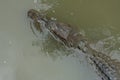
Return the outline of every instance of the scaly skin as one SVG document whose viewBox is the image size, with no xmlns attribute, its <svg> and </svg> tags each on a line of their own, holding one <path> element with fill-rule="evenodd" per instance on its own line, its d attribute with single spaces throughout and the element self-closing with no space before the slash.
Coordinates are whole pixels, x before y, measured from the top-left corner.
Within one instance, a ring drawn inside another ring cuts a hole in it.
<svg viewBox="0 0 120 80">
<path fill-rule="evenodd" d="M 101 75 L 102 76 L 100 76 L 102 80 L 120 80 L 120 62 L 117 61 L 112 59 L 108 56 L 104 54 L 98 52 L 92 49 L 89 45 L 88 41 L 80 34 L 77 33 L 79 32 L 74 31 L 70 26 L 70 25 L 63 23 L 52 20 L 49 19 L 42 15 L 37 11 L 33 9 L 32 9 L 28 11 L 28 16 L 33 22 L 35 28 L 37 28 L 35 29 L 39 31 L 43 31 L 45 30 L 42 30 L 46 28 L 55 39 L 63 43 L 64 44 L 66 45 L 64 46 L 70 47 L 77 48 L 81 50 L 88 55 L 89 55 L 89 59 L 92 61 L 94 66 L 96 66 L 96 67 L 98 71 Z M 44 22 L 44 27 L 43 25 Z"/>
<path fill-rule="evenodd" d="M 111 59 L 110 56 L 108 56 L 102 53 L 97 52 L 94 50 L 90 48 L 89 47 L 88 51 L 90 54 L 89 58 L 90 58 L 93 63 L 96 67 L 98 71 L 100 74 L 101 79 L 104 80 L 120 80 L 120 62 L 119 62 L 116 60 Z"/>
</svg>

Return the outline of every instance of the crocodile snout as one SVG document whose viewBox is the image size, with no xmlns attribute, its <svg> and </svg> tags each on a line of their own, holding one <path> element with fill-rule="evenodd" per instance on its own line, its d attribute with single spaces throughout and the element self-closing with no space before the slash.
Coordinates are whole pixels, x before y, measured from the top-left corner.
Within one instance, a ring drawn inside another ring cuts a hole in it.
<svg viewBox="0 0 120 80">
<path fill-rule="evenodd" d="M 31 9 L 27 12 L 27 16 L 30 18 L 34 20 L 34 19 L 38 18 L 40 14 L 37 10 Z"/>
</svg>

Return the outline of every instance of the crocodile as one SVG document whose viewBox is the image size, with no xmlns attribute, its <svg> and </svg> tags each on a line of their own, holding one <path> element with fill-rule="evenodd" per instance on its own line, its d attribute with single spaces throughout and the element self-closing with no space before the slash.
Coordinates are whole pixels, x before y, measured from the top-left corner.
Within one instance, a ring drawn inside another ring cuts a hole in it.
<svg viewBox="0 0 120 80">
<path fill-rule="evenodd" d="M 70 48 L 73 48 L 78 49 L 82 51 L 88 56 L 89 56 L 89 58 L 92 62 L 94 66 L 95 66 L 97 71 L 99 72 L 101 80 L 120 80 L 120 62 L 117 60 L 112 59 L 111 57 L 105 54 L 98 52 L 90 47 L 90 44 L 88 40 L 81 34 L 77 31 L 74 30 L 71 26 L 71 25 L 56 21 L 57 20 L 52 20 L 48 17 L 43 15 L 38 11 L 33 9 L 30 9 L 27 14 L 30 19 L 31 19 L 35 29 L 40 32 L 44 32 L 44 28 L 45 29 L 58 41 L 62 43 L 66 46 Z M 32 30 L 35 34 L 35 32 L 32 27 Z"/>
</svg>

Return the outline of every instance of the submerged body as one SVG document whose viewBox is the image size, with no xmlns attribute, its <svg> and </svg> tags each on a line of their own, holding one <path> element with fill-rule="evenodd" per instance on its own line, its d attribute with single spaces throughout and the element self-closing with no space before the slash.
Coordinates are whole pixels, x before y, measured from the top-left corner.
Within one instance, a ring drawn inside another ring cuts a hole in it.
<svg viewBox="0 0 120 80">
<path fill-rule="evenodd" d="M 45 30 L 43 29 L 47 29 L 54 38 L 59 41 L 63 43 L 65 46 L 70 47 L 77 48 L 81 50 L 88 55 L 90 60 L 92 61 L 94 66 L 96 66 L 96 67 L 98 71 L 101 75 L 100 76 L 102 80 L 120 80 L 120 62 L 118 62 L 114 60 L 113 60 L 108 56 L 104 54 L 97 52 L 90 47 L 87 40 L 80 34 L 72 29 L 70 26 L 70 25 L 55 21 L 56 20 L 51 20 L 42 15 L 37 11 L 33 9 L 32 9 L 28 11 L 28 17 L 32 19 L 34 26 L 35 29 L 40 32 L 43 31 Z M 34 31 L 32 27 L 33 33 Z"/>
<path fill-rule="evenodd" d="M 99 73 L 99 77 L 100 76 L 102 80 L 120 80 L 120 62 L 119 62 L 116 60 L 111 59 L 110 56 L 108 56 L 102 53 L 97 52 L 94 50 L 90 48 L 89 47 L 88 51 L 90 55 L 89 57 L 93 64 L 96 68 L 98 73 Z"/>
</svg>

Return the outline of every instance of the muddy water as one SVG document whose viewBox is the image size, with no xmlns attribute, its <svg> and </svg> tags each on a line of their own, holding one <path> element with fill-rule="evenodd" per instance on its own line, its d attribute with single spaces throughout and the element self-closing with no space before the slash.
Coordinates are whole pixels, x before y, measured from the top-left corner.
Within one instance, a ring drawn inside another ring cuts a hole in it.
<svg viewBox="0 0 120 80">
<path fill-rule="evenodd" d="M 107 1 L 109 0 L 102 1 L 100 0 L 74 0 L 74 2 L 72 1 L 63 0 L 59 0 L 57 1 L 59 6 L 55 6 L 55 8 L 49 11 L 49 16 L 57 17 L 57 20 L 60 21 L 71 24 L 73 27 L 73 28 L 77 29 L 83 33 L 88 39 L 91 43 L 93 43 L 96 48 L 100 51 L 102 51 L 106 53 L 111 53 L 113 54 L 120 53 L 119 51 L 120 49 L 120 22 L 119 24 L 120 18 L 120 11 L 119 9 L 120 5 L 120 1 L 116 0 L 112 1 L 112 0 Z M 55 2 L 55 0 L 48 0 L 51 1 Z"/>
<path fill-rule="evenodd" d="M 119 20 L 120 22 L 120 12 L 119 7 L 120 1 L 116 0 L 107 0 L 103 1 L 99 0 L 90 0 L 92 1 L 86 0 L 74 0 L 74 2 L 70 0 L 44 0 L 42 4 L 41 5 L 37 4 L 36 5 L 36 0 L 8 0 L 1 0 L 0 3 L 0 57 L 0 80 L 95 80 L 99 78 L 96 74 L 91 68 L 90 66 L 85 60 L 83 56 L 78 58 L 71 54 L 72 55 L 68 54 L 73 52 L 69 51 L 66 51 L 63 46 L 51 39 L 52 38 L 45 40 L 45 36 L 41 35 L 40 39 L 36 38 L 33 34 L 30 28 L 29 22 L 26 15 L 27 11 L 32 8 L 39 9 L 43 12 L 47 13 L 47 15 L 52 17 L 58 20 L 66 23 L 70 23 L 75 28 L 79 29 L 84 34 L 85 34 L 88 39 L 93 42 L 92 46 L 97 50 L 109 53 L 111 54 L 114 59 L 114 57 L 119 59 L 120 41 L 119 24 L 120 26 Z M 58 46 L 54 46 L 53 44 L 58 44 Z M 63 47 L 64 48 L 59 48 L 59 46 Z M 70 56 L 66 56 L 66 54 L 68 55 Z"/>
</svg>

